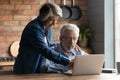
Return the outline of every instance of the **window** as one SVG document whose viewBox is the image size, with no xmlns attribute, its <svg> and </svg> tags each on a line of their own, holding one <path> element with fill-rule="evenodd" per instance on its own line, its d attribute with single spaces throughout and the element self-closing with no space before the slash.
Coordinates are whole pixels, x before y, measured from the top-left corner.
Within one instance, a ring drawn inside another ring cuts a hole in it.
<svg viewBox="0 0 120 80">
<path fill-rule="evenodd" d="M 115 0 L 115 62 L 119 62 L 118 61 L 120 62 L 120 0 Z"/>
</svg>

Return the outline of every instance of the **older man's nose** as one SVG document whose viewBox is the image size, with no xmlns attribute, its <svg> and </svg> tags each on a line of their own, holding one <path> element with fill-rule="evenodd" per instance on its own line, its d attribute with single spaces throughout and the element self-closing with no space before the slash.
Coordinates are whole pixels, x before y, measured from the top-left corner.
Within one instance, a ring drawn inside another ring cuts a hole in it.
<svg viewBox="0 0 120 80">
<path fill-rule="evenodd" d="M 69 42 L 69 43 L 73 44 L 75 41 L 71 38 Z"/>
</svg>

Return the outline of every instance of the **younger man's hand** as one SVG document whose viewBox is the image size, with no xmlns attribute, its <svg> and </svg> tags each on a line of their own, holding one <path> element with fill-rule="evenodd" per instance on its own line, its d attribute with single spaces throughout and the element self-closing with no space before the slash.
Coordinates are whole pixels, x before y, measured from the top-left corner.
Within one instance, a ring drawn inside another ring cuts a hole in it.
<svg viewBox="0 0 120 80">
<path fill-rule="evenodd" d="M 68 67 L 71 69 L 73 68 L 74 62 L 75 59 L 73 59 L 69 61 Z"/>
</svg>

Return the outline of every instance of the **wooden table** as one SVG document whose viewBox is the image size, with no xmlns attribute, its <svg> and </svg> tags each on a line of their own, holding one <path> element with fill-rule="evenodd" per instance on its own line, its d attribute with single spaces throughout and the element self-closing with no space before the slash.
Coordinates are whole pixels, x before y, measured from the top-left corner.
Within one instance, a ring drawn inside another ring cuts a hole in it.
<svg viewBox="0 0 120 80">
<path fill-rule="evenodd" d="M 102 73 L 99 75 L 86 75 L 72 76 L 67 75 L 63 74 L 48 73 L 40 74 L 26 74 L 16 75 L 12 73 L 7 73 L 9 74 L 5 73 L 2 74 L 2 72 L 0 72 L 0 80 L 120 80 L 120 75 L 115 73 L 114 74 L 110 73 Z"/>
</svg>

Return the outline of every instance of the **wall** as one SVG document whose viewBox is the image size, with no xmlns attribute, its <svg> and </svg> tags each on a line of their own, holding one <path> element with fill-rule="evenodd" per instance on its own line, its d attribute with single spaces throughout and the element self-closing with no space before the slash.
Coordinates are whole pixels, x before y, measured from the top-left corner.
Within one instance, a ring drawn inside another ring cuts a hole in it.
<svg viewBox="0 0 120 80">
<path fill-rule="evenodd" d="M 113 18 L 114 14 L 114 1 L 116 0 L 87 0 L 88 4 L 88 22 L 95 31 L 94 40 L 91 42 L 93 43 L 91 43 L 95 53 L 100 53 L 105 54 L 105 62 L 104 67 L 107 68 L 112 68 L 116 67 L 113 65 L 115 65 L 114 61 L 115 63 L 114 58 L 115 58 L 114 55 L 115 57 L 114 48 L 115 50 L 114 45 L 114 16 Z"/>
<path fill-rule="evenodd" d="M 88 21 L 91 27 L 92 28 L 93 28 L 95 32 L 94 39 L 92 42 L 92 46 L 94 50 L 95 53 L 104 53 L 104 0 L 87 0 L 88 6 Z"/>
<path fill-rule="evenodd" d="M 0 57 L 6 57 L 11 56 L 9 50 L 10 46 L 14 41 L 19 40 L 20 40 L 21 34 L 26 24 L 37 16 L 39 8 L 46 2 L 51 1 L 49 2 L 54 2 L 60 5 L 62 5 L 63 1 L 62 3 L 63 0 L 0 0 Z M 86 22 L 87 22 L 87 1 L 85 0 L 75 0 L 75 4 L 81 8 L 83 13 L 83 14 L 81 18 L 82 19 L 80 19 L 76 21 L 77 20 L 64 19 L 60 19 L 58 22 L 58 23 L 54 29 L 53 27 L 52 40 L 54 42 L 59 42 L 59 36 L 58 38 L 59 34 L 60 26 L 63 24 L 68 22 L 76 24 L 79 26 L 81 23 Z M 67 5 L 71 6 L 71 0 L 67 0 Z"/>
</svg>

